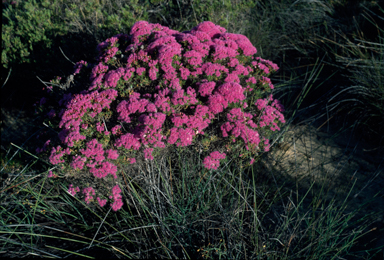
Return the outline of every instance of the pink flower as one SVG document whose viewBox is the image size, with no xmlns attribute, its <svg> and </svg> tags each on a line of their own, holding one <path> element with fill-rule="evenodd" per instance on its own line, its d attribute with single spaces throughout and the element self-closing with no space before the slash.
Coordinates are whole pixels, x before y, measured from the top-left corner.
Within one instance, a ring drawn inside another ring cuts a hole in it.
<svg viewBox="0 0 384 260">
<path fill-rule="evenodd" d="M 77 156 L 73 156 L 73 160 L 70 165 L 73 169 L 78 169 L 82 170 L 84 166 L 84 164 L 86 160 L 86 158 L 79 156 L 75 155 Z"/>
<path fill-rule="evenodd" d="M 240 80 L 237 73 L 235 72 L 231 72 L 233 73 L 227 74 L 227 76 L 224 81 L 227 82 L 235 82 L 239 84 L 240 84 Z"/>
<path fill-rule="evenodd" d="M 74 67 L 74 71 L 73 75 L 75 75 L 79 74 L 81 70 L 85 65 L 85 67 L 89 64 L 85 61 L 81 60 L 82 61 L 77 62 Z"/>
<path fill-rule="evenodd" d="M 109 67 L 100 62 L 99 64 L 98 64 L 94 67 L 93 67 L 91 75 L 91 80 L 95 80 L 100 75 L 104 75 L 105 72 L 107 72 L 108 68 Z"/>
<path fill-rule="evenodd" d="M 264 151 L 267 152 L 269 151 L 270 147 L 269 141 L 270 140 L 266 139 L 264 141 Z"/>
<path fill-rule="evenodd" d="M 150 61 L 151 57 L 149 55 L 148 57 L 148 52 L 141 49 L 137 54 L 137 59 L 142 61 L 146 63 L 148 63 Z M 138 74 L 140 75 L 139 71 Z"/>
<path fill-rule="evenodd" d="M 60 146 L 55 147 L 52 148 L 50 158 L 49 157 L 50 163 L 52 163 L 54 165 L 61 163 L 64 163 L 64 160 L 61 158 L 64 156 L 65 152 Z"/>
<path fill-rule="evenodd" d="M 151 103 L 149 103 L 146 107 L 146 111 L 149 112 L 157 112 L 157 109 L 155 104 Z"/>
<path fill-rule="evenodd" d="M 233 58 L 237 56 L 238 54 L 239 53 L 235 50 L 231 48 L 225 46 L 214 44 L 215 45 L 211 45 L 211 49 L 214 51 L 213 58 L 214 61 L 221 59 L 229 58 Z"/>
<path fill-rule="evenodd" d="M 152 65 L 151 67 L 151 61 L 149 64 L 150 67 L 149 72 L 149 78 L 154 81 L 155 80 L 157 79 L 157 74 L 159 70 L 154 66 L 156 65 Z"/>
<path fill-rule="evenodd" d="M 200 52 L 194 50 L 188 51 L 184 54 L 185 59 L 186 57 L 189 64 L 194 66 L 198 66 L 202 64 L 202 59 L 203 55 Z"/>
<path fill-rule="evenodd" d="M 240 48 L 244 55 L 249 56 L 256 54 L 257 50 L 256 49 L 249 40 L 246 36 L 238 34 L 226 33 L 220 35 L 219 39 L 223 39 L 230 40 L 234 41 L 238 46 Z"/>
<path fill-rule="evenodd" d="M 141 145 L 139 141 L 135 138 L 133 134 L 130 133 L 126 133 L 128 134 L 123 135 L 115 142 L 115 146 L 119 147 L 124 146 L 124 148 L 128 150 L 132 148 L 132 149 L 137 150 L 139 149 Z"/>
<path fill-rule="evenodd" d="M 147 159 L 153 160 L 155 158 L 152 156 L 153 148 L 146 148 L 148 149 L 144 149 L 144 157 Z"/>
<path fill-rule="evenodd" d="M 128 101 L 124 100 L 118 104 L 117 109 L 118 114 L 119 112 L 119 120 L 123 120 L 124 122 L 129 123 L 131 122 L 130 115 L 137 112 L 142 113 L 145 111 L 145 107 L 150 103 L 147 99 L 141 99 L 139 98 L 140 94 L 138 93 L 133 93 L 130 97 Z"/>
<path fill-rule="evenodd" d="M 102 144 L 98 143 L 99 142 L 95 139 L 93 139 L 87 143 L 86 148 L 87 149 L 80 149 L 80 152 L 85 156 L 90 159 L 94 159 L 99 162 L 104 160 L 105 159 L 104 154 L 104 152 Z"/>
<path fill-rule="evenodd" d="M 126 81 L 128 81 L 131 77 L 133 73 L 134 71 L 135 73 L 135 68 L 126 68 L 123 75 L 123 79 Z"/>
<path fill-rule="evenodd" d="M 191 73 L 189 69 L 182 67 L 179 68 L 180 72 L 181 79 L 186 80 L 187 80 Z"/>
<path fill-rule="evenodd" d="M 178 128 L 173 128 L 170 130 L 170 134 L 168 138 L 168 143 L 170 144 L 172 144 L 176 143 L 176 142 L 179 138 Z"/>
<path fill-rule="evenodd" d="M 215 63 L 214 63 L 206 62 L 208 63 L 204 63 L 201 68 L 206 73 L 204 74 L 211 76 L 209 75 L 214 75 L 214 74 L 218 77 L 220 77 L 222 71 L 226 73 L 230 72 L 229 71 L 225 66 Z"/>
<path fill-rule="evenodd" d="M 181 142 L 176 145 L 178 146 L 187 146 L 191 144 L 194 136 L 195 134 L 193 130 L 189 128 L 185 129 L 179 129 L 178 133 L 179 135 L 180 141 Z"/>
<path fill-rule="evenodd" d="M 104 207 L 107 201 L 107 199 L 101 199 L 98 197 L 97 196 L 97 200 L 100 206 L 103 207 Z"/>
<path fill-rule="evenodd" d="M 74 184 L 70 184 L 68 191 L 68 193 L 69 193 L 73 196 L 75 196 L 77 192 L 81 192 L 80 191 L 79 187 L 74 188 L 73 185 Z"/>
<path fill-rule="evenodd" d="M 285 123 L 284 115 L 280 112 L 284 111 L 284 108 L 279 101 L 274 100 L 271 105 L 272 106 L 268 106 L 268 100 L 273 100 L 271 95 L 270 97 L 267 101 L 267 99 L 258 99 L 255 104 L 259 110 L 263 109 L 259 120 L 259 125 L 262 127 L 269 126 L 272 131 L 280 130 L 280 129 L 277 124 L 277 122 Z"/>
<path fill-rule="evenodd" d="M 104 79 L 106 87 L 116 87 L 117 84 L 120 78 L 123 76 L 125 71 L 124 68 L 119 68 L 116 70 L 112 70 L 105 74 Z"/>
<path fill-rule="evenodd" d="M 139 43 L 139 36 L 150 34 L 154 25 L 150 24 L 146 21 L 137 21 L 131 28 L 130 34 L 132 37 L 132 39 L 135 44 Z"/>
<path fill-rule="evenodd" d="M 85 200 L 88 205 L 93 199 L 94 194 L 95 196 L 95 191 L 92 187 L 88 187 L 83 189 L 83 193 L 85 194 Z"/>
<path fill-rule="evenodd" d="M 198 26 L 197 26 L 192 29 L 191 32 L 195 32 L 197 31 L 206 33 L 210 38 L 220 35 L 221 33 L 225 33 L 226 29 L 223 28 L 209 21 L 208 21 L 200 23 Z"/>
<path fill-rule="evenodd" d="M 118 152 L 116 150 L 110 149 L 106 151 L 107 155 L 108 160 L 109 159 L 116 160 L 119 156 Z"/>
<path fill-rule="evenodd" d="M 118 37 L 123 35 L 117 35 L 115 36 L 110 38 L 101 43 L 97 46 L 97 50 L 100 52 L 105 51 L 107 49 L 108 52 L 108 47 L 114 47 L 115 45 L 118 41 Z"/>
<path fill-rule="evenodd" d="M 47 177 L 49 178 L 53 178 L 51 177 L 55 178 L 58 176 L 51 171 L 49 171 L 49 173 Z"/>
<path fill-rule="evenodd" d="M 228 65 L 231 67 L 234 67 L 239 64 L 239 63 L 238 59 L 234 58 L 230 58 L 230 61 Z"/>
<path fill-rule="evenodd" d="M 113 210 L 116 211 L 120 209 L 123 205 L 121 193 L 121 190 L 118 185 L 117 185 L 112 188 L 112 196 L 110 196 L 110 199 L 113 199 L 114 201 L 111 205 Z"/>
<path fill-rule="evenodd" d="M 265 84 L 263 85 L 268 85 L 270 89 L 274 89 L 274 88 L 273 84 L 272 84 L 270 79 L 266 77 L 262 76 L 261 82 Z"/>
<path fill-rule="evenodd" d="M 245 97 L 243 93 L 244 91 L 240 84 L 234 82 L 228 83 L 228 82 L 218 87 L 218 93 L 220 93 L 226 101 L 226 102 L 231 103 L 236 103 L 245 99 Z"/>
<path fill-rule="evenodd" d="M 115 126 L 111 129 L 112 133 L 112 134 L 116 135 L 120 133 L 121 133 L 121 125 L 117 125 Z"/>
<path fill-rule="evenodd" d="M 100 124 L 102 123 L 98 122 L 96 125 L 96 130 L 101 133 L 104 131 L 104 126 Z"/>
<path fill-rule="evenodd" d="M 136 73 L 141 76 L 144 71 L 145 73 L 146 69 L 144 67 L 140 67 L 136 69 Z"/>
<path fill-rule="evenodd" d="M 192 34 L 197 37 L 198 40 L 202 42 L 207 42 L 211 40 L 211 39 L 210 35 L 204 32 L 200 31 L 191 31 Z M 198 45 L 193 46 L 196 47 L 200 45 Z M 196 49 L 198 49 L 197 47 Z"/>
<path fill-rule="evenodd" d="M 213 169 L 215 170 L 219 167 L 220 163 L 219 159 L 225 159 L 226 155 L 225 153 L 220 153 L 217 151 L 213 151 L 209 156 L 205 157 L 203 163 L 205 167 L 205 168 L 209 169 Z"/>
<path fill-rule="evenodd" d="M 91 167 L 91 169 L 89 170 L 96 178 L 100 178 L 100 179 L 105 177 L 109 174 L 110 174 L 115 178 L 113 179 L 117 179 L 117 174 L 116 176 L 117 168 L 114 164 L 113 164 L 109 162 L 105 162 L 105 161 L 100 164 L 102 165 L 97 165 L 100 167 Z"/>
<path fill-rule="evenodd" d="M 213 114 L 217 114 L 222 112 L 228 105 L 228 103 L 222 95 L 218 93 L 214 93 L 216 94 L 210 96 L 208 100 L 208 106 L 210 110 Z"/>
<path fill-rule="evenodd" d="M 209 81 L 205 80 L 199 83 L 198 84 L 199 88 L 199 92 L 201 96 L 209 96 L 212 92 L 214 89 L 216 85 L 216 83 L 212 81 L 213 82 L 207 82 Z"/>
<path fill-rule="evenodd" d="M 267 100 L 263 99 L 258 99 L 255 104 L 256 106 L 259 110 L 263 110 L 266 106 L 268 102 Z"/>
</svg>

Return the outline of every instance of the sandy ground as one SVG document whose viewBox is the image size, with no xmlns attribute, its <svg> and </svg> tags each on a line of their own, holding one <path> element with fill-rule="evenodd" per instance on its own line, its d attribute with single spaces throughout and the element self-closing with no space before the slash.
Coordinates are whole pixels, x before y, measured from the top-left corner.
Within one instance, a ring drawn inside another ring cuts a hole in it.
<svg viewBox="0 0 384 260">
<path fill-rule="evenodd" d="M 326 133 L 315 128 L 316 127 L 305 125 L 307 126 L 291 126 L 284 136 L 284 141 L 268 155 L 267 160 L 270 164 L 269 170 L 284 172 L 287 177 L 291 177 L 293 181 L 297 181 L 301 187 L 309 188 L 311 183 L 315 181 L 314 191 L 320 192 L 321 187 L 328 191 L 327 195 L 327 199 L 335 198 L 339 202 L 344 201 L 348 193 L 351 192 L 347 200 L 348 204 L 347 210 L 351 211 L 365 203 L 370 202 L 357 216 L 362 217 L 371 213 L 375 214 L 368 220 L 371 224 L 369 228 L 374 229 L 365 240 L 371 240 L 371 246 L 384 246 L 384 159 L 383 154 L 379 155 L 377 147 L 368 144 L 351 137 L 351 133 L 346 132 L 339 134 Z"/>
</svg>

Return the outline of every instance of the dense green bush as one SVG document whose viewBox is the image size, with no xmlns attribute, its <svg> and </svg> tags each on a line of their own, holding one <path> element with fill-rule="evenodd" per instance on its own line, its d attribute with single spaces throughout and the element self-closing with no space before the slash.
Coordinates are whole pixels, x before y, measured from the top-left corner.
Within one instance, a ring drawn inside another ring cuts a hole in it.
<svg viewBox="0 0 384 260">
<path fill-rule="evenodd" d="M 160 23 L 181 31 L 190 28 L 203 21 L 208 20 L 225 27 L 231 32 L 243 33 L 246 28 L 247 14 L 254 5 L 253 1 L 245 1 L 231 0 L 221 1 L 217 0 L 213 1 L 202 0 L 196 1 L 161 1 L 136 0 L 106 1 L 92 0 L 88 1 L 70 0 L 29 0 L 25 1 L 9 1 L 3 2 L 2 63 L 5 68 L 10 68 L 12 64 L 27 63 L 39 63 L 38 59 L 43 59 L 43 57 L 37 57 L 32 54 L 36 48 L 40 48 L 49 53 L 56 36 L 62 36 L 62 44 L 71 44 L 74 49 L 73 43 L 65 41 L 65 36 L 71 33 L 82 33 L 97 42 L 121 32 L 127 31 L 137 20 L 147 20 L 154 23 Z M 51 54 L 57 53 L 56 48 Z"/>
<path fill-rule="evenodd" d="M 36 62 L 36 57 L 31 54 L 37 46 L 48 51 L 52 44 L 53 37 L 65 33 L 65 26 L 57 18 L 57 13 L 50 7 L 55 5 L 58 1 L 40 1 L 32 0 L 30 1 L 24 1 L 7 3 L 3 3 L 2 32 L 2 65 L 6 68 L 16 63 L 25 63 Z"/>
</svg>

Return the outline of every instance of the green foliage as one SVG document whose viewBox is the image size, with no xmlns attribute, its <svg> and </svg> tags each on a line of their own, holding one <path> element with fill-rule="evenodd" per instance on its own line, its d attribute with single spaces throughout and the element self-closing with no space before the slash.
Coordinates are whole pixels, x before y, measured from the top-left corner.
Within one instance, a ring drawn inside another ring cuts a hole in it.
<svg viewBox="0 0 384 260">
<path fill-rule="evenodd" d="M 52 43 L 52 38 L 57 35 L 64 33 L 64 25 L 59 23 L 55 17 L 55 11 L 49 8 L 52 3 L 54 5 L 57 1 L 51 1 L 45 0 L 41 1 L 31 0 L 29 1 L 22 1 L 15 5 L 8 5 L 3 10 L 2 51 L 2 63 L 5 68 L 9 68 L 12 63 L 30 63 L 36 61 L 31 54 L 37 46 L 42 48 L 48 50 Z"/>
<path fill-rule="evenodd" d="M 147 7 L 137 3 L 139 1 L 125 1 L 125 5 L 109 2 L 101 2 L 97 0 L 92 1 L 60 0 L 49 1 L 47 0 L 28 0 L 22 1 L 14 5 L 10 4 L 3 4 L 2 57 L 2 63 L 5 68 L 12 67 L 13 64 L 28 63 L 36 63 L 37 57 L 33 55 L 36 48 L 42 49 L 43 53 L 49 52 L 51 48 L 56 36 L 63 36 L 63 38 L 70 33 L 86 33 L 88 37 L 96 40 L 106 38 L 123 31 L 127 31 L 136 21 L 148 18 L 144 10 Z"/>
<path fill-rule="evenodd" d="M 148 13 L 145 11 L 148 7 L 148 3 L 139 3 L 139 0 L 129 1 L 106 1 L 92 0 L 88 1 L 70 0 L 60 0 L 59 5 L 64 11 L 60 18 L 68 27 L 69 32 L 86 32 L 90 37 L 94 37 L 98 42 L 115 34 L 124 32 L 128 33 L 130 28 L 136 21 L 148 19 Z"/>
<path fill-rule="evenodd" d="M 227 0 L 223 1 L 219 0 L 176 1 L 163 0 L 159 1 L 139 0 L 104 1 L 96 0 L 83 1 L 77 0 L 27 0 L 13 4 L 3 3 L 2 62 L 5 68 L 12 67 L 12 64 L 29 63 L 37 63 L 37 58 L 32 54 L 37 47 L 42 48 L 44 52 L 48 52 L 56 36 L 60 35 L 64 38 L 71 33 L 83 33 L 98 42 L 118 33 L 129 33 L 130 27 L 139 20 L 146 20 L 153 23 L 159 23 L 176 30 L 187 30 L 204 21 L 211 21 L 235 33 L 243 33 L 249 26 L 248 20 L 251 8 L 255 6 L 254 1 Z"/>
<path fill-rule="evenodd" d="M 157 12 L 155 12 L 153 17 L 149 17 L 151 22 L 157 22 L 179 31 L 187 30 L 204 21 L 210 21 L 223 27 L 227 28 L 228 32 L 238 33 L 242 34 L 250 25 L 248 22 L 250 17 L 250 11 L 255 5 L 255 1 L 225 0 L 214 0 L 210 1 L 206 0 L 188 1 L 189 0 L 177 1 L 164 0 L 162 1 L 155 1 L 160 4 L 156 8 Z"/>
</svg>

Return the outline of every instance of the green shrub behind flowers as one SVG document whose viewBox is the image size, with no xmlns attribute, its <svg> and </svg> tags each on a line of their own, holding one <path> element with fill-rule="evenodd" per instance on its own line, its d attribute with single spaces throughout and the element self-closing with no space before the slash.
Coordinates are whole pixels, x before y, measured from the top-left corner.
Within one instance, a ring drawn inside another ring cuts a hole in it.
<svg viewBox="0 0 384 260">
<path fill-rule="evenodd" d="M 113 210 L 117 211 L 123 204 L 119 185 L 121 165 L 134 164 L 137 158 L 152 160 L 165 148 L 195 146 L 205 157 L 203 162 L 206 169 L 217 169 L 221 160 L 228 156 L 246 158 L 251 165 L 257 153 L 270 149 L 269 138 L 273 131 L 280 130 L 279 125 L 285 122 L 282 114 L 283 106 L 269 94 L 273 86 L 268 76 L 279 68 L 271 62 L 255 56 L 257 50 L 244 35 L 226 33 L 225 29 L 210 22 L 203 22 L 189 31 L 179 32 L 157 24 L 151 24 L 145 21 L 140 21 L 134 24 L 129 35 L 119 34 L 106 40 L 98 45 L 99 55 L 95 64 L 84 61 L 77 62 L 72 77 L 77 82 L 89 81 L 86 85 L 79 84 L 61 97 L 59 104 L 63 109 L 50 110 L 48 117 L 58 119 L 60 145 L 51 147 L 49 161 L 68 175 L 97 179 L 105 189 L 100 189 L 91 186 L 79 188 L 71 184 L 68 191 L 73 195 L 81 191 L 87 203 L 96 201 L 103 207 L 109 199 Z M 41 151 L 50 146 L 48 141 Z M 49 176 L 54 177 L 57 173 L 50 172 Z M 61 84 L 58 78 L 54 83 Z M 55 94 L 51 86 L 51 95 Z"/>
</svg>

